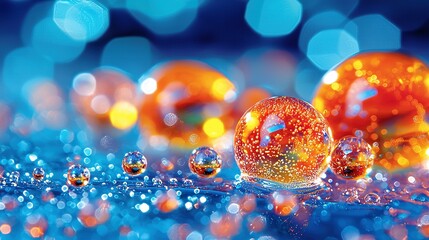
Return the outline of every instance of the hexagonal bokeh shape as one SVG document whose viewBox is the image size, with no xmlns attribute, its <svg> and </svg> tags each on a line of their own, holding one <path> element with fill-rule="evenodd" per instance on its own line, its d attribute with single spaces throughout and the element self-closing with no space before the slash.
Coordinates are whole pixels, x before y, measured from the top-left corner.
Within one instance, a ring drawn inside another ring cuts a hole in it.
<svg viewBox="0 0 429 240">
<path fill-rule="evenodd" d="M 323 70 L 327 70 L 351 56 L 359 52 L 359 46 L 357 40 L 347 32 L 342 29 L 332 29 L 328 30 L 321 31 L 312 37 L 312 38 L 309 42 L 307 52 L 307 57 L 318 67 Z"/>
<path fill-rule="evenodd" d="M 277 37 L 289 34 L 294 30 L 301 20 L 302 14 L 302 7 L 301 3 L 295 0 L 249 0 L 246 8 L 245 19 L 249 26 L 257 33 L 265 37 Z"/>
<path fill-rule="evenodd" d="M 73 39 L 86 42 L 98 39 L 107 29 L 109 25 L 109 10 L 103 5 L 95 1 L 81 1 L 73 0 L 69 1 L 61 0 L 55 3 L 53 9 L 53 20 L 59 28 Z"/>
<path fill-rule="evenodd" d="M 395 25 L 383 16 L 379 14 L 369 14 L 371 15 L 366 15 L 355 18 L 353 20 L 346 24 L 345 28 L 351 35 L 357 39 L 359 46 L 361 50 L 395 50 L 401 48 L 401 30 Z"/>
</svg>

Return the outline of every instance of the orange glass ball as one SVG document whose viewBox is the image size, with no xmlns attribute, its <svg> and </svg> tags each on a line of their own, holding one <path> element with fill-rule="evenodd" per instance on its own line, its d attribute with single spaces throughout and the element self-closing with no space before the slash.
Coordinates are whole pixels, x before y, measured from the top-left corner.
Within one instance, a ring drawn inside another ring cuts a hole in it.
<svg viewBox="0 0 429 240">
<path fill-rule="evenodd" d="M 398 53 L 381 53 L 377 52 L 359 54 L 345 61 L 325 75 L 313 101 L 315 108 L 323 113 L 330 125 L 336 140 L 348 135 L 353 135 L 358 130 L 363 132 L 363 138 L 374 147 L 376 154 L 376 163 L 390 170 L 397 170 L 417 165 L 429 157 L 429 121 L 428 117 L 429 103 L 429 69 L 423 62 L 416 58 Z"/>
<path fill-rule="evenodd" d="M 259 182 L 268 186 L 280 184 L 289 188 L 301 188 L 313 186 L 318 182 L 320 175 L 326 171 L 332 143 L 332 139 L 329 127 L 322 115 L 309 104 L 296 98 L 288 97 L 272 97 L 259 102 L 245 112 L 237 124 L 234 140 L 235 157 L 244 179 Z"/>
<path fill-rule="evenodd" d="M 223 136 L 228 130 L 232 129 L 234 122 L 232 114 L 232 103 L 235 99 L 236 95 L 236 91 L 234 85 L 223 75 L 209 66 L 199 62 L 191 61 L 173 61 L 154 68 L 150 73 L 141 80 L 140 89 L 144 95 L 140 109 L 140 125 L 142 129 L 150 137 L 160 137 L 168 141 L 171 147 L 188 149 L 200 145 L 210 145 L 213 140 Z"/>
<path fill-rule="evenodd" d="M 371 171 L 371 167 L 373 166 L 374 158 L 375 157 L 371 146 L 365 141 L 361 138 L 357 137 L 346 136 L 338 141 L 331 154 L 331 158 L 330 165 L 331 170 L 338 176 L 345 179 L 358 179 L 364 177 L 367 173 Z"/>
<path fill-rule="evenodd" d="M 135 84 L 130 79 L 120 72 L 110 69 L 100 69 L 90 73 L 82 73 L 76 76 L 73 81 L 73 89 L 71 93 L 72 100 L 77 109 L 85 118 L 85 120 L 97 129 L 111 129 L 126 130 L 134 126 L 137 121 L 138 114 L 138 110 L 135 103 L 137 96 Z"/>
</svg>

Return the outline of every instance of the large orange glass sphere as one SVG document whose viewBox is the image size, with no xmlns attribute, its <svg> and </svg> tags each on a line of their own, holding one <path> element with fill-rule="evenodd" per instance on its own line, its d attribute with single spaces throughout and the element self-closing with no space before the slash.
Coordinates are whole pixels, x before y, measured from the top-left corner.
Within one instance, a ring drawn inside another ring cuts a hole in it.
<svg viewBox="0 0 429 240">
<path fill-rule="evenodd" d="M 288 97 L 273 97 L 260 101 L 246 111 L 237 124 L 234 141 L 235 158 L 245 180 L 260 182 L 267 185 L 275 184 L 281 184 L 289 188 L 300 188 L 309 187 L 317 183 L 321 174 L 327 169 L 332 140 L 329 127 L 324 117 L 309 104 L 296 98 Z"/>
<path fill-rule="evenodd" d="M 398 53 L 366 53 L 357 55 L 345 61 L 325 75 L 313 101 L 315 108 L 322 112 L 332 128 L 334 137 L 337 140 L 347 135 L 353 135 L 358 130 L 363 131 L 363 138 L 369 143 L 373 145 L 376 153 L 376 164 L 391 170 L 397 170 L 418 164 L 429 157 L 429 119 L 428 115 L 429 105 L 429 69 L 423 62 L 416 58 Z"/>
<path fill-rule="evenodd" d="M 167 140 L 172 147 L 189 149 L 199 145 L 209 145 L 213 140 L 222 136 L 233 127 L 234 121 L 232 114 L 232 103 L 235 99 L 236 95 L 236 91 L 234 85 L 223 75 L 209 66 L 199 62 L 191 61 L 173 61 L 154 68 L 148 75 L 141 80 L 140 87 L 144 95 L 140 110 L 140 127 L 152 137 L 161 137 Z"/>
<path fill-rule="evenodd" d="M 112 128 L 120 130 L 126 130 L 134 126 L 137 120 L 138 114 L 137 106 L 135 106 L 137 95 L 135 84 L 127 77 L 123 74 L 117 71 L 109 69 L 100 69 L 91 73 L 82 73 L 76 76 L 73 81 L 73 89 L 71 95 L 73 101 L 76 107 L 82 114 L 88 122 L 96 128 L 107 129 Z"/>
</svg>

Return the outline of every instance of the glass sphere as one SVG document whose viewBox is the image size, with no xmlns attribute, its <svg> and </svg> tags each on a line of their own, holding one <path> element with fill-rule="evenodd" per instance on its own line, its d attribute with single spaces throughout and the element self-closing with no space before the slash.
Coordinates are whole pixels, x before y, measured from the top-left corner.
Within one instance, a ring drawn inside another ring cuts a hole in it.
<svg viewBox="0 0 429 240">
<path fill-rule="evenodd" d="M 97 129 L 110 129 L 127 130 L 134 126 L 137 120 L 138 112 L 136 105 L 137 94 L 134 83 L 127 77 L 123 74 L 117 71 L 108 69 L 100 69 L 90 73 L 82 73 L 77 75 L 73 81 L 73 89 L 71 93 L 72 100 L 77 109 L 84 117 L 87 122 Z"/>
<path fill-rule="evenodd" d="M 288 97 L 272 97 L 259 102 L 245 112 L 237 124 L 234 141 L 235 158 L 245 180 L 260 182 L 267 185 L 278 184 L 290 188 L 303 188 L 315 185 L 319 179 L 320 175 L 326 171 L 328 164 L 328 157 L 331 149 L 332 141 L 329 127 L 323 116 L 308 103 L 296 98 Z"/>
<path fill-rule="evenodd" d="M 220 155 L 213 149 L 209 147 L 200 147 L 193 150 L 189 158 L 189 167 L 192 172 L 200 177 L 207 178 L 213 177 L 219 173 L 222 165 L 222 161 Z"/>
<path fill-rule="evenodd" d="M 69 167 L 67 175 L 67 183 L 72 186 L 77 187 L 82 187 L 86 186 L 89 182 L 90 178 L 90 174 L 89 169 L 78 164 Z"/>
<path fill-rule="evenodd" d="M 363 132 L 363 139 L 373 146 L 377 156 L 375 164 L 380 165 L 390 170 L 398 170 L 416 165 L 427 159 L 429 146 L 429 120 L 428 116 L 429 104 L 429 68 L 420 60 L 407 55 L 396 53 L 386 53 L 375 52 L 360 54 L 350 58 L 339 65 L 325 75 L 313 101 L 315 108 L 322 112 L 332 128 L 334 138 L 337 140 L 345 136 L 352 135 L 359 130 Z"/>
<path fill-rule="evenodd" d="M 133 176 L 137 176 L 145 172 L 147 165 L 147 160 L 143 154 L 137 151 L 133 151 L 135 152 L 130 152 L 126 153 L 122 161 L 122 167 L 125 172 L 129 175 Z"/>
<path fill-rule="evenodd" d="M 336 175 L 341 177 L 345 179 L 356 179 L 364 177 L 371 169 L 374 161 L 375 156 L 371 146 L 364 140 L 362 138 L 346 136 L 338 141 L 331 154 L 330 168 Z"/>
<path fill-rule="evenodd" d="M 154 68 L 149 74 L 141 79 L 140 88 L 144 95 L 140 110 L 140 125 L 142 129 L 151 138 L 162 138 L 167 140 L 172 147 L 188 149 L 197 145 L 202 145 L 211 144 L 213 140 L 217 139 L 233 128 L 234 120 L 232 113 L 232 103 L 235 99 L 236 93 L 234 85 L 222 74 L 203 63 L 191 61 L 174 61 Z"/>
<path fill-rule="evenodd" d="M 35 167 L 32 174 L 34 179 L 38 181 L 44 180 L 43 179 L 45 175 L 45 172 L 43 168 L 39 167 L 36 168 Z"/>
</svg>

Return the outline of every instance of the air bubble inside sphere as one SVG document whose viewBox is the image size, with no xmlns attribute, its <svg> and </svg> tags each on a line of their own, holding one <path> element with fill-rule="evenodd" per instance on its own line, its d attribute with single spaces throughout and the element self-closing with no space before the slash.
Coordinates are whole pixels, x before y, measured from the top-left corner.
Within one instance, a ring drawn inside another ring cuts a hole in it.
<svg viewBox="0 0 429 240">
<path fill-rule="evenodd" d="M 357 130 L 363 131 L 363 139 L 373 146 L 376 153 L 375 163 L 393 171 L 415 166 L 428 159 L 429 153 L 429 69 L 423 62 L 416 58 L 407 55 L 396 53 L 386 53 L 375 52 L 360 54 L 350 58 L 339 65 L 325 75 L 313 101 L 315 108 L 322 112 L 332 128 L 334 138 L 338 140 L 343 137 L 354 134 Z"/>
<path fill-rule="evenodd" d="M 133 151 L 135 152 L 128 152 L 124 157 L 122 161 L 122 167 L 125 172 L 129 175 L 133 176 L 137 176 L 145 172 L 147 165 L 147 160 L 143 154 L 137 151 Z"/>
<path fill-rule="evenodd" d="M 288 97 L 274 97 L 260 101 L 246 111 L 237 124 L 234 141 L 235 158 L 242 174 L 243 179 L 262 183 L 267 186 L 280 186 L 288 188 L 302 188 L 311 187 L 318 183 L 320 175 L 325 172 L 328 166 L 328 157 L 331 149 L 332 139 L 329 126 L 323 116 L 308 103 L 296 98 Z"/>
<path fill-rule="evenodd" d="M 174 61 L 156 67 L 146 76 L 140 78 L 140 88 L 142 92 L 143 98 L 140 110 L 140 126 L 144 132 L 153 137 L 166 139 L 173 148 L 189 149 L 199 145 L 207 145 L 212 143 L 212 141 L 221 137 L 229 130 L 232 130 L 234 123 L 234 119 L 232 115 L 232 103 L 236 97 L 236 93 L 235 86 L 223 75 L 209 66 L 199 62 L 191 61 Z"/>
<path fill-rule="evenodd" d="M 330 167 L 333 172 L 337 175 L 345 179 L 356 179 L 364 177 L 371 169 L 374 161 L 375 156 L 371 146 L 367 142 L 361 138 L 348 136 L 340 139 L 332 152 L 331 156 Z"/>
<path fill-rule="evenodd" d="M 90 178 L 90 174 L 89 169 L 78 164 L 69 167 L 67 175 L 67 183 L 72 186 L 77 187 L 82 187 L 86 186 L 89 182 Z"/>
<path fill-rule="evenodd" d="M 207 178 L 213 177 L 219 173 L 222 165 L 222 161 L 220 155 L 213 149 L 209 147 L 199 147 L 201 148 L 194 149 L 191 154 L 189 158 L 189 167 L 192 172 L 200 177 Z"/>
<path fill-rule="evenodd" d="M 38 181 L 44 180 L 43 179 L 45 176 L 45 172 L 43 168 L 39 167 L 38 167 L 34 169 L 32 174 L 34 179 Z"/>
</svg>

